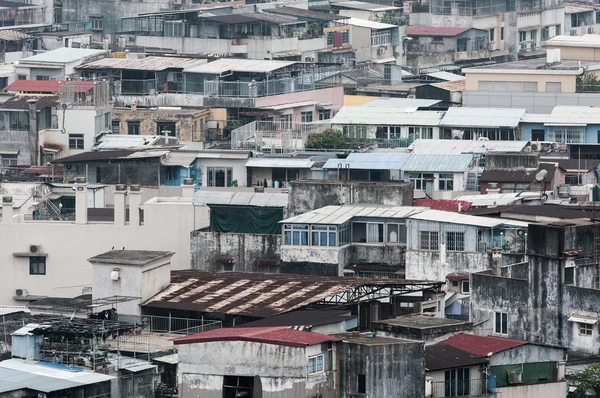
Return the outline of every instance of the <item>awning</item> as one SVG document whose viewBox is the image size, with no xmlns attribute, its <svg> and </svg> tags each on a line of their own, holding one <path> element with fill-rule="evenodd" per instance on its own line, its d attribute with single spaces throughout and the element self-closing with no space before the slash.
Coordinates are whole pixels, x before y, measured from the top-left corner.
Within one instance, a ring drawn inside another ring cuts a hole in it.
<svg viewBox="0 0 600 398">
<path fill-rule="evenodd" d="M 272 57 L 275 58 L 282 58 L 293 57 L 297 57 L 302 55 L 302 53 L 298 51 L 288 51 L 286 52 L 280 52 L 272 54 Z"/>
<path fill-rule="evenodd" d="M 598 319 L 594 318 L 589 318 L 578 316 L 572 316 L 567 320 L 570 322 L 581 323 L 585 324 L 594 325 L 598 323 Z"/>
<path fill-rule="evenodd" d="M 43 150 L 43 152 L 53 153 L 57 153 L 61 151 L 63 149 L 52 148 L 48 148 L 44 147 Z M 0 153 L 2 153 L 1 150 Z"/>
<path fill-rule="evenodd" d="M 161 162 L 165 166 L 179 166 L 188 168 L 195 159 L 197 158 L 198 154 L 197 152 L 172 152 Z"/>
<path fill-rule="evenodd" d="M 14 149 L 4 148 L 6 149 L 0 148 L 0 154 L 5 155 L 18 155 L 19 153 L 19 149 Z"/>
<path fill-rule="evenodd" d="M 544 127 L 545 126 L 553 127 L 551 126 L 558 127 L 584 127 L 588 125 L 586 123 L 582 123 L 562 122 L 547 122 L 549 123 L 544 123 Z"/>
<path fill-rule="evenodd" d="M 387 57 L 389 58 L 376 59 L 372 60 L 373 63 L 382 64 L 392 62 L 396 63 L 396 58 L 392 57 Z"/>
</svg>

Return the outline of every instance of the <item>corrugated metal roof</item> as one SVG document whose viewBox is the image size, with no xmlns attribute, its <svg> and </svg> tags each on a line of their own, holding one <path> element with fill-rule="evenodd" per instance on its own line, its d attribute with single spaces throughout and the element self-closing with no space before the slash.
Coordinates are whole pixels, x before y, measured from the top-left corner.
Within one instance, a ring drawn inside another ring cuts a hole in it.
<svg viewBox="0 0 600 398">
<path fill-rule="evenodd" d="M 205 64 L 188 66 L 182 72 L 193 73 L 220 74 L 227 71 L 264 73 L 290 66 L 296 63 L 295 61 L 256 60 L 248 59 L 239 59 L 223 58 Z"/>
<path fill-rule="evenodd" d="M 0 40 L 11 41 L 18 41 L 22 40 L 31 39 L 34 37 L 30 35 L 23 32 L 19 30 L 3 30 L 1 31 L 0 32 Z"/>
<path fill-rule="evenodd" d="M 318 101 L 310 100 L 306 100 L 308 101 L 303 101 L 283 104 L 259 107 L 259 109 L 263 109 L 282 110 L 286 109 L 302 107 L 306 106 L 310 106 L 319 104 L 319 102 Z"/>
<path fill-rule="evenodd" d="M 397 291 L 428 288 L 440 286 L 442 282 L 388 279 L 331 277 L 310 275 L 276 274 L 226 272 L 210 272 L 190 270 L 172 272 L 171 283 L 165 290 L 150 299 L 143 306 L 153 308 L 166 308 L 236 315 L 245 315 L 260 318 L 264 318 L 291 311 L 364 286 L 388 286 Z"/>
<path fill-rule="evenodd" d="M 501 225 L 506 225 L 520 227 L 527 227 L 529 223 L 518 221 L 505 219 L 475 216 L 464 214 L 435 210 L 427 210 L 410 216 L 411 219 L 426 221 L 431 221 L 443 223 L 450 223 L 455 224 L 470 225 L 479 227 L 494 228 Z"/>
<path fill-rule="evenodd" d="M 441 126 L 454 127 L 479 127 L 500 128 L 505 127 L 512 128 L 516 128 L 526 112 L 526 109 L 503 108 L 486 108 L 450 107 L 440 123 Z"/>
<path fill-rule="evenodd" d="M 345 159 L 337 159 L 333 158 L 328 160 L 323 167 L 323 169 L 330 169 L 347 168 L 358 170 L 401 170 L 409 157 L 411 156 L 410 154 L 394 153 L 352 153 Z"/>
<path fill-rule="evenodd" d="M 164 160 L 160 163 L 166 166 L 179 166 L 189 168 L 194 161 L 197 157 L 197 153 L 191 152 L 187 152 L 171 151 Z"/>
<path fill-rule="evenodd" d="M 209 149 L 203 152 L 197 153 L 197 158 L 216 159 L 248 159 L 250 155 L 249 156 L 249 152 L 240 151 L 234 152 L 221 152 Z"/>
<path fill-rule="evenodd" d="M 267 168 L 290 168 L 309 169 L 316 163 L 309 158 L 272 158 L 263 157 L 259 158 L 250 158 L 246 164 L 246 167 Z"/>
<path fill-rule="evenodd" d="M 560 126 L 584 126 L 590 124 L 600 124 L 600 107 L 594 106 L 556 106 L 549 115 L 527 115 L 523 121 L 535 123 L 543 123 L 547 126 L 551 125 Z"/>
<path fill-rule="evenodd" d="M 401 170 L 409 172 L 463 172 L 468 170 L 470 165 L 473 160 L 473 156 L 466 154 L 455 155 L 451 154 L 447 155 L 423 154 L 411 154 L 403 166 Z"/>
<path fill-rule="evenodd" d="M 142 135 L 107 134 L 100 137 L 99 142 L 96 146 L 96 148 L 103 149 L 126 149 L 145 146 L 152 145 L 162 138 L 158 136 Z"/>
<path fill-rule="evenodd" d="M 43 81 L 33 80 L 17 80 L 6 87 L 2 91 L 45 93 L 59 93 L 59 87 L 63 84 L 67 83 L 66 81 L 50 80 Z M 87 92 L 92 89 L 94 85 L 102 83 L 101 82 L 89 81 L 78 81 L 76 82 L 69 82 L 70 87 L 74 87 L 80 93 Z"/>
<path fill-rule="evenodd" d="M 45 366 L 40 363 L 30 363 L 15 359 L 11 359 L 0 362 L 0 393 L 13 391 L 21 389 L 29 389 L 42 392 L 47 393 L 113 380 L 115 377 L 97 373 L 64 370 L 58 367 Z"/>
<path fill-rule="evenodd" d="M 160 71 L 172 68 L 183 68 L 196 64 L 203 64 L 207 62 L 206 60 L 194 58 L 174 57 L 149 56 L 141 59 L 117 58 L 106 58 L 96 61 L 84 64 L 79 66 L 78 69 L 116 69 L 139 70 Z"/>
<path fill-rule="evenodd" d="M 427 210 L 425 207 L 396 206 L 379 206 L 375 205 L 369 206 L 364 206 L 353 205 L 349 206 L 328 206 L 280 221 L 283 224 L 311 224 L 334 225 L 342 225 L 347 222 L 356 217 L 381 218 L 405 218 L 411 215 Z"/>
<path fill-rule="evenodd" d="M 435 105 L 440 103 L 440 100 L 425 99 L 403 98 L 381 97 L 383 98 L 376 98 L 366 103 L 359 105 L 365 107 L 372 107 L 399 108 L 414 109 L 423 108 L 427 108 Z"/>
<path fill-rule="evenodd" d="M 524 199 L 533 198 L 540 198 L 540 192 L 524 192 L 522 193 L 500 193 L 476 195 L 468 195 L 457 197 L 456 200 L 470 202 L 473 207 L 486 206 L 493 206 L 506 205 L 520 202 Z"/>
<path fill-rule="evenodd" d="M 522 152 L 528 145 L 529 141 L 498 141 L 492 140 L 488 141 L 470 140 L 450 140 L 428 139 L 417 139 L 409 146 L 409 150 L 416 154 L 484 154 L 490 152 Z"/>
<path fill-rule="evenodd" d="M 400 126 L 404 125 L 429 126 L 438 126 L 444 116 L 444 112 L 430 111 L 417 111 L 416 108 L 408 109 L 385 107 L 366 106 L 376 101 L 374 101 L 358 106 L 343 106 L 330 121 L 334 125 L 346 125 L 350 124 L 371 125 L 384 125 L 388 126 L 393 125 Z"/>
<path fill-rule="evenodd" d="M 283 327 L 222 328 L 178 338 L 173 340 L 175 345 L 185 344 L 200 343 L 220 341 L 246 341 L 294 347 L 303 347 L 329 342 L 341 341 L 341 339 L 323 334 L 311 332 L 295 330 L 285 326 Z"/>
<path fill-rule="evenodd" d="M 436 72 L 428 73 L 427 75 L 434 78 L 446 81 L 458 81 L 465 80 L 465 77 L 460 75 L 444 71 L 440 71 Z"/>
<path fill-rule="evenodd" d="M 472 29 L 467 27 L 448 27 L 426 26 L 407 26 L 407 36 L 438 36 L 453 37 Z"/>
<path fill-rule="evenodd" d="M 388 5 L 371 3 L 358 1 L 336 1 L 331 3 L 332 6 L 337 6 L 350 9 L 362 10 L 371 11 L 390 11 L 402 9 L 399 7 Z"/>
<path fill-rule="evenodd" d="M 99 50 L 85 49 L 65 47 L 39 54 L 20 60 L 18 64 L 41 63 L 54 63 L 52 64 L 60 63 L 64 64 L 73 62 L 94 56 L 99 56 L 103 54 L 107 54 L 107 51 L 103 50 Z"/>
<path fill-rule="evenodd" d="M 211 191 L 201 189 L 194 194 L 192 201 L 194 205 L 223 205 L 246 206 L 269 207 L 287 207 L 288 203 L 288 194 L 284 193 L 265 193 L 243 192 Z"/>
<path fill-rule="evenodd" d="M 329 21 L 337 20 L 346 18 L 344 16 L 329 14 L 330 13 L 321 12 L 293 7 L 280 7 L 276 8 L 266 9 L 265 12 L 283 14 L 288 15 L 292 15 L 301 18 L 316 20 Z"/>
<path fill-rule="evenodd" d="M 439 88 L 445 90 L 454 92 L 455 91 L 465 91 L 466 84 L 466 80 L 459 80 L 455 81 L 449 81 L 437 83 L 432 83 L 431 86 Z"/>
<path fill-rule="evenodd" d="M 3 305 L 1 306 L 0 307 L 0 316 L 7 315 L 24 312 L 26 313 L 30 313 L 30 311 L 27 307 L 23 306 L 9 306 Z"/>
<path fill-rule="evenodd" d="M 174 353 L 174 354 L 167 355 L 159 357 L 153 358 L 152 357 L 152 361 L 170 364 L 177 364 L 178 362 L 178 353 Z"/>
<path fill-rule="evenodd" d="M 363 27 L 377 30 L 397 28 L 399 26 L 388 24 L 356 18 L 351 18 L 347 21 L 349 25 Z"/>
<path fill-rule="evenodd" d="M 487 357 L 490 352 L 493 354 L 527 344 L 529 342 L 488 336 L 481 336 L 461 333 L 439 343 L 449 345 L 478 356 L 483 357 Z"/>
<path fill-rule="evenodd" d="M 472 354 L 447 344 L 439 343 L 425 347 L 425 364 L 427 371 L 433 371 L 459 367 L 467 367 L 488 362 L 487 358 Z"/>
</svg>

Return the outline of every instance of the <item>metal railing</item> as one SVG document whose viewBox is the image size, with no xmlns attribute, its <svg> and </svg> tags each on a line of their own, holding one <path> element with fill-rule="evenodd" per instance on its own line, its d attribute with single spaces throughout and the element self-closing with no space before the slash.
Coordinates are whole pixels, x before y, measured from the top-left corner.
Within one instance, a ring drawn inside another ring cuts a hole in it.
<svg viewBox="0 0 600 398">
<path fill-rule="evenodd" d="M 150 332 L 156 333 L 179 334 L 186 335 L 222 328 L 222 321 L 187 318 L 167 317 L 145 315 L 141 317 L 144 324 L 148 325 Z"/>
<path fill-rule="evenodd" d="M 600 93 L 600 84 L 596 85 L 594 84 L 590 84 L 592 85 L 578 85 L 576 89 L 576 92 L 581 93 Z"/>
<path fill-rule="evenodd" d="M 432 393 L 431 398 L 460 397 L 476 396 L 479 397 L 495 397 L 496 393 L 488 389 L 487 379 L 473 379 L 471 380 L 458 380 L 434 382 L 432 384 Z"/>
<path fill-rule="evenodd" d="M 268 149 L 272 152 L 276 151 L 285 152 L 291 152 L 304 149 L 309 134 L 322 132 L 331 126 L 329 121 L 305 123 L 275 122 L 271 121 L 255 121 L 233 130 L 231 134 L 231 149 L 252 149 L 260 151 L 264 149 Z"/>
<path fill-rule="evenodd" d="M 335 83 L 327 83 L 315 81 L 311 75 L 294 78 L 287 78 L 268 81 L 249 82 L 237 81 L 205 81 L 203 89 L 204 95 L 213 95 L 219 97 L 237 97 L 252 98 L 294 93 L 334 87 L 340 85 Z"/>
</svg>

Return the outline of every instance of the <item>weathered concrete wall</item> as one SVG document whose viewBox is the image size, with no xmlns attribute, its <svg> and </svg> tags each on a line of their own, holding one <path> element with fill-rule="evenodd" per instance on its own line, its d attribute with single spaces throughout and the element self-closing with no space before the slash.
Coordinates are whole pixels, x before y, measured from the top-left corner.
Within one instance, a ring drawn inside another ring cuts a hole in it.
<svg viewBox="0 0 600 398">
<path fill-rule="evenodd" d="M 412 206 L 413 200 L 413 193 L 412 184 L 408 183 L 394 182 L 338 181 L 301 180 L 291 182 L 289 216 L 293 216 L 326 206 L 331 205 L 358 204 L 374 204 L 404 206 Z"/>
<path fill-rule="evenodd" d="M 279 262 L 281 255 L 281 235 L 229 233 L 194 231 L 191 234 L 191 268 L 205 270 L 222 270 L 222 264 L 218 261 L 222 257 L 230 257 L 234 259 L 233 271 L 241 272 L 258 272 L 261 268 L 256 260 L 263 259 L 267 259 Z"/>
<path fill-rule="evenodd" d="M 340 355 L 340 397 L 346 398 L 357 392 L 358 374 L 364 374 L 366 378 L 366 397 L 424 397 L 425 390 L 424 342 L 413 342 L 402 344 L 367 345 L 345 342 L 339 347 Z"/>
<path fill-rule="evenodd" d="M 62 0 L 62 22 L 77 22 L 89 20 L 89 15 L 103 15 L 105 21 L 110 21 L 129 16 L 134 16 L 144 13 L 156 12 L 167 9 L 172 1 L 168 0 L 140 1 L 133 2 L 127 1 L 101 0 Z"/>
<path fill-rule="evenodd" d="M 537 168 L 539 164 L 539 152 L 530 152 L 508 153 L 495 152 L 493 153 L 486 154 L 485 161 L 486 165 L 485 166 L 486 169 L 502 169 L 525 168 Z"/>
<path fill-rule="evenodd" d="M 600 319 L 600 309 L 598 305 L 600 301 L 600 290 L 582 288 L 578 287 L 564 286 L 563 291 L 563 306 L 560 316 L 555 321 L 561 329 L 564 343 L 569 347 L 570 351 L 590 355 L 598 355 L 600 348 L 600 333 L 597 324 L 592 326 L 592 335 L 581 335 L 579 332 L 579 323 L 568 322 L 569 317 L 575 315 L 581 316 L 585 318 Z"/>
<path fill-rule="evenodd" d="M 524 345 L 500 352 L 493 355 L 490 360 L 490 366 L 515 365 L 525 363 L 556 362 L 565 360 L 565 353 L 563 349 L 554 347 L 531 345 Z"/>
<path fill-rule="evenodd" d="M 334 376 L 334 372 L 326 372 L 314 375 L 307 375 L 307 366 L 308 362 L 307 349 L 255 342 L 233 341 L 219 341 L 206 343 L 179 345 L 178 380 L 181 397 L 222 397 L 223 375 L 250 376 L 260 375 L 260 385 L 262 389 L 256 396 L 264 398 L 307 398 L 319 393 L 324 398 L 332 398 L 336 397 Z"/>
<path fill-rule="evenodd" d="M 463 322 L 449 325 L 421 328 L 412 327 L 403 325 L 398 325 L 382 322 L 374 322 L 373 327 L 378 333 L 378 335 L 415 340 L 424 341 L 426 345 L 435 344 L 440 341 L 459 333 L 469 333 L 473 331 L 473 324 L 469 322 Z"/>
<path fill-rule="evenodd" d="M 173 132 L 180 141 L 189 142 L 201 140 L 200 127 L 201 120 L 207 121 L 210 112 L 199 110 L 195 115 L 178 113 L 176 109 L 171 112 L 165 110 L 161 110 L 156 112 L 141 112 L 134 109 L 125 110 L 120 109 L 113 113 L 113 118 L 120 121 L 120 134 L 128 134 L 128 121 L 135 121 L 140 123 L 140 135 L 157 135 L 157 122 L 174 122 L 176 131 Z M 194 129 L 194 123 L 197 123 L 197 130 Z"/>
<path fill-rule="evenodd" d="M 563 397 L 567 395 L 567 385 L 566 381 L 561 381 L 563 382 L 548 383 L 529 385 L 518 385 L 500 388 L 497 388 L 498 396 L 504 398 L 519 398 L 542 397 Z"/>
<path fill-rule="evenodd" d="M 446 255 L 446 261 L 443 265 L 440 260 L 440 251 L 407 250 L 406 255 L 406 279 L 413 279 L 445 280 L 447 275 L 454 272 L 462 272 L 469 273 L 481 271 L 491 268 L 491 253 L 448 252 Z"/>
<path fill-rule="evenodd" d="M 17 159 L 19 165 L 31 165 L 33 160 L 35 157 L 35 137 L 27 131 L 0 130 L 0 142 L 2 142 L 3 147 L 7 149 L 18 149 L 19 153 Z"/>
<path fill-rule="evenodd" d="M 115 106 L 126 107 L 135 104 L 141 107 L 178 107 L 182 106 L 197 107 L 205 106 L 203 104 L 204 96 L 197 94 L 160 93 L 153 95 L 115 95 L 111 98 L 114 102 Z"/>
</svg>

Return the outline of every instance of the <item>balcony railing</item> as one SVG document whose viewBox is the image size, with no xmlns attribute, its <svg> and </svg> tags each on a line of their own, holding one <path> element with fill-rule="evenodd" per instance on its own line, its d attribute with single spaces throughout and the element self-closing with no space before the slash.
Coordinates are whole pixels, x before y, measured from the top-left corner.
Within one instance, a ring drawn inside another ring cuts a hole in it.
<svg viewBox="0 0 600 398">
<path fill-rule="evenodd" d="M 330 127 L 329 121 L 306 123 L 296 123 L 265 121 L 255 121 L 231 131 L 231 149 L 251 149 L 275 153 L 279 152 L 286 153 L 304 149 L 309 134 L 321 132 Z"/>
<path fill-rule="evenodd" d="M 492 392 L 488 387 L 487 379 L 473 379 L 471 380 L 460 380 L 433 382 L 432 385 L 431 398 L 460 397 L 496 397 L 496 392 Z"/>
</svg>

